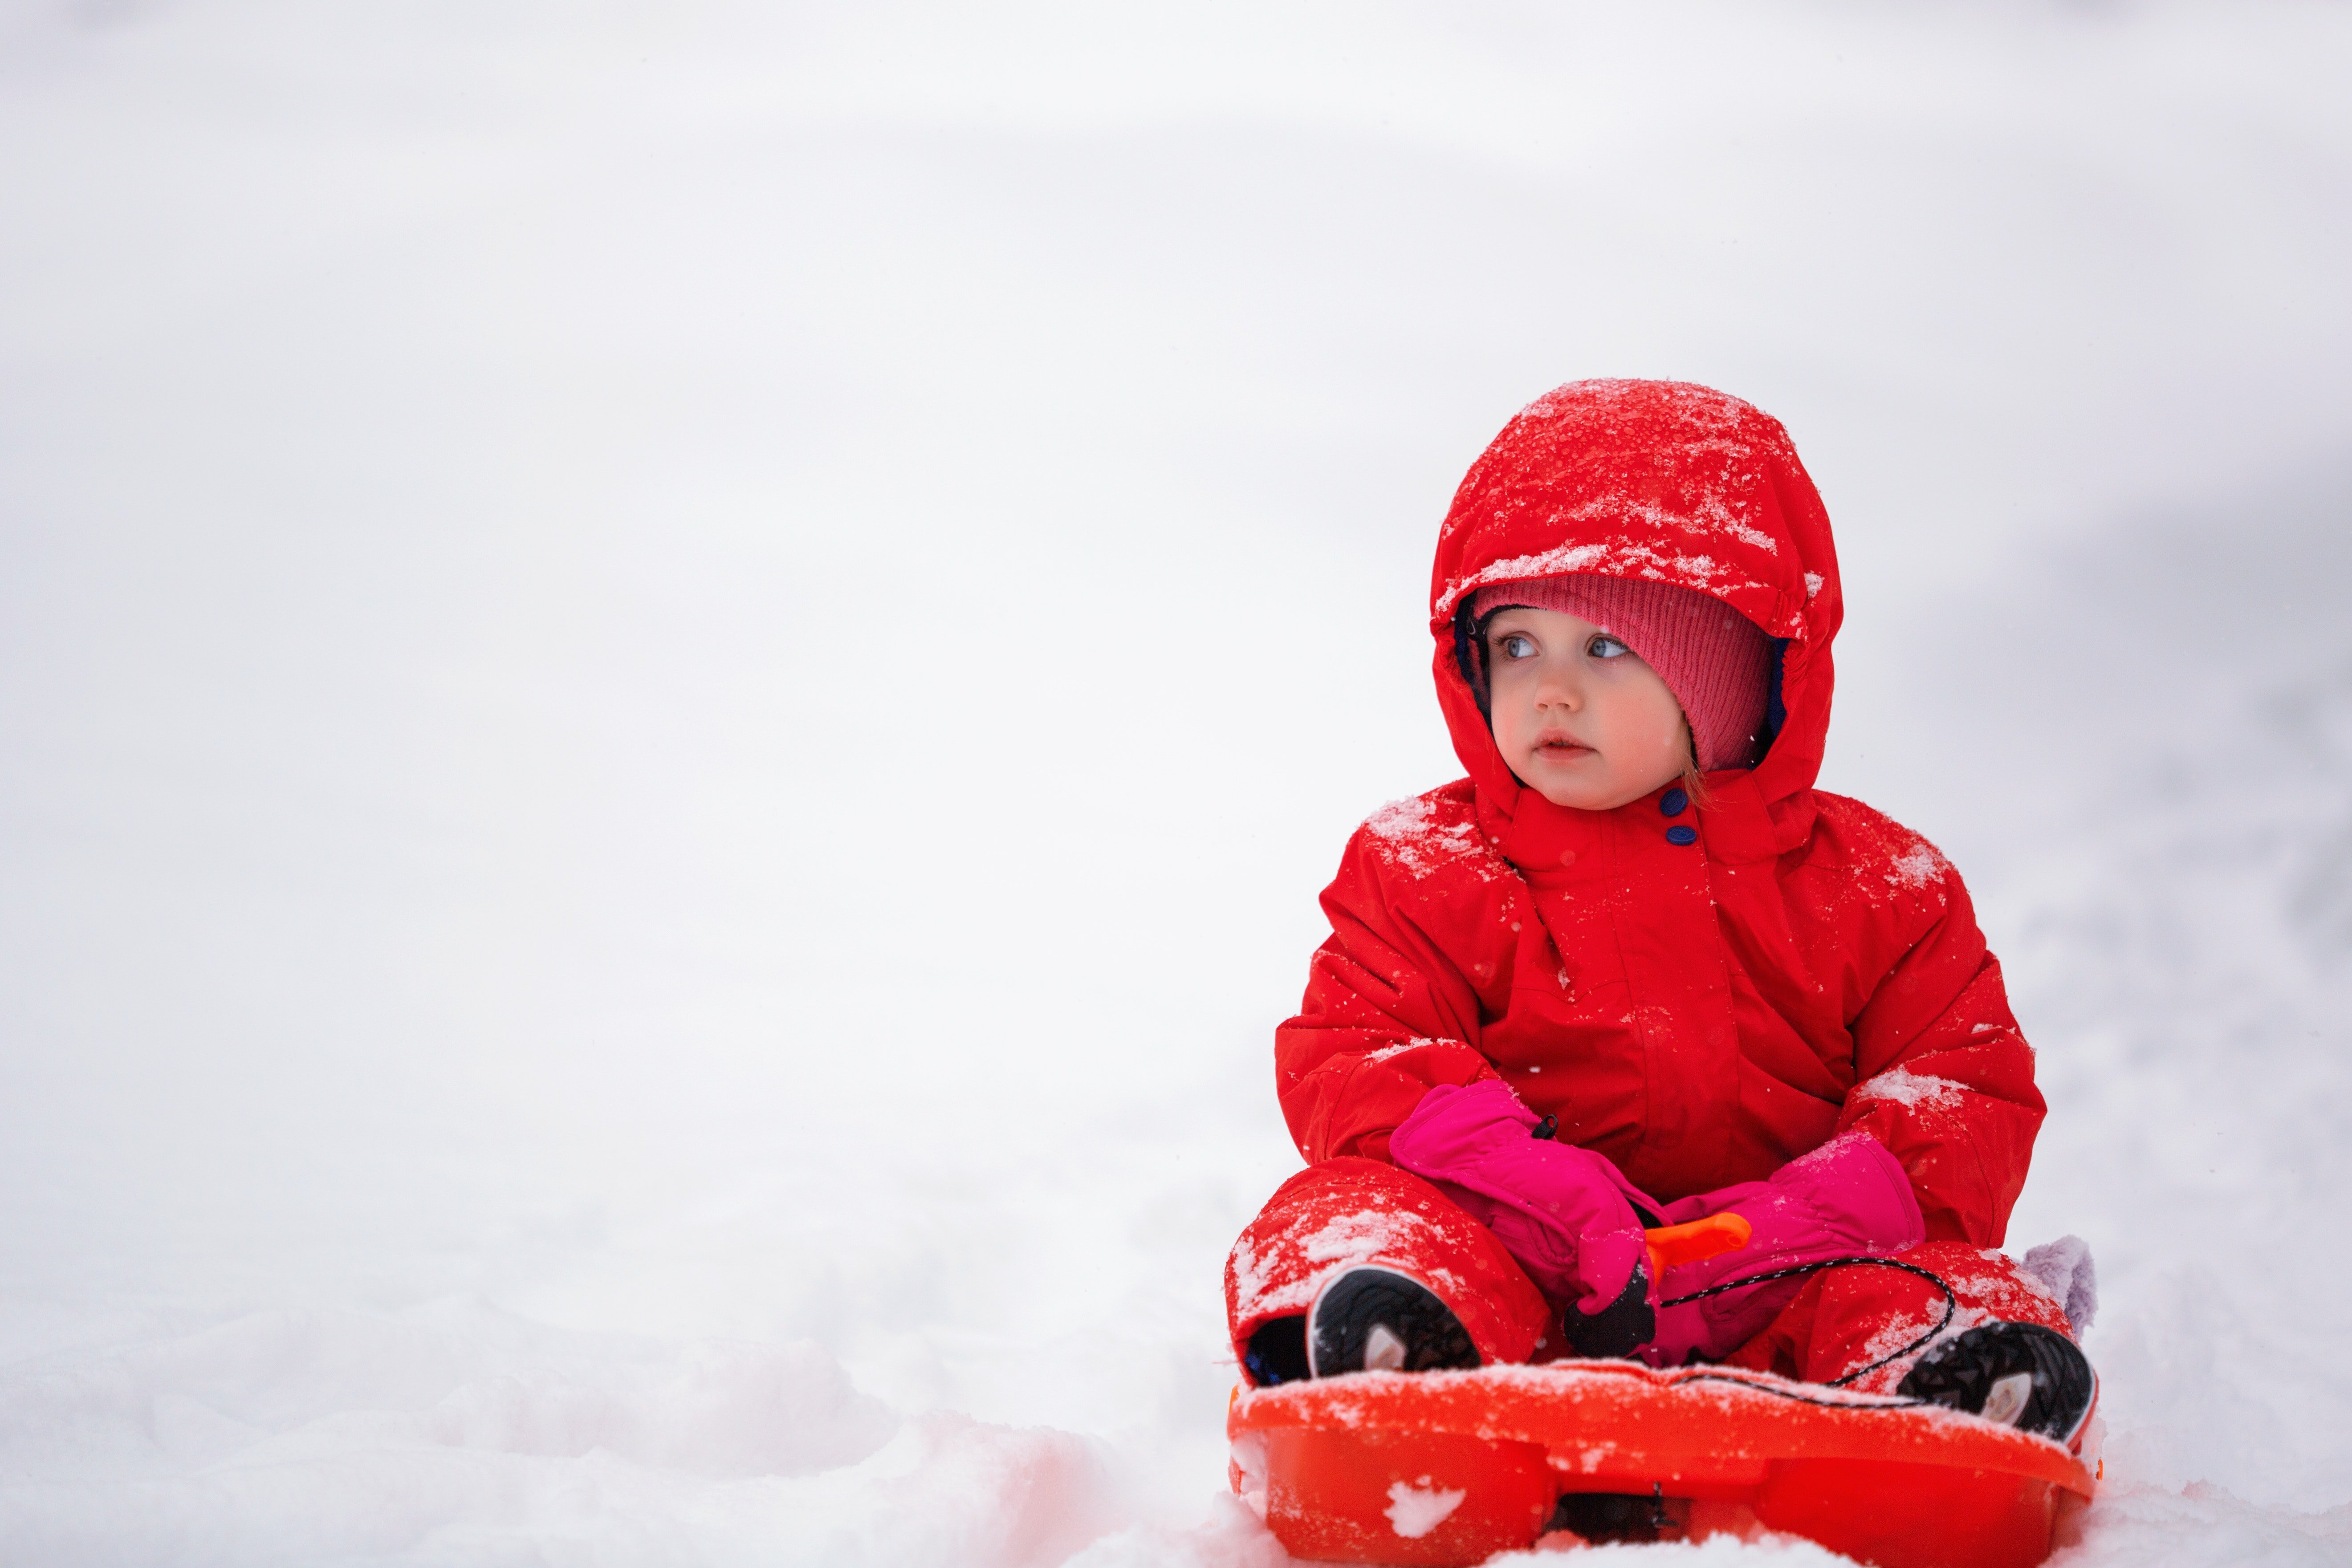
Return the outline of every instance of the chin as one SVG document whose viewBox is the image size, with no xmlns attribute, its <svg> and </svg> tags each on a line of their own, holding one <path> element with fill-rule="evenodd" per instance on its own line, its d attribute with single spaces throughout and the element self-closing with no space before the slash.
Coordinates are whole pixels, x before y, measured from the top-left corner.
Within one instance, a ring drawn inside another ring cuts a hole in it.
<svg viewBox="0 0 2352 1568">
<path fill-rule="evenodd" d="M 1610 810 L 1640 798 L 1648 791 L 1646 788 L 1628 788 L 1619 779 L 1601 780 L 1589 778 L 1546 778 L 1539 771 L 1522 776 L 1522 781 L 1554 805 L 1568 809 L 1594 811 Z"/>
<path fill-rule="evenodd" d="M 1568 809 L 1590 810 L 1605 810 L 1622 802 L 1606 790 L 1580 781 L 1576 783 L 1532 783 L 1530 787 L 1554 805 Z"/>
</svg>

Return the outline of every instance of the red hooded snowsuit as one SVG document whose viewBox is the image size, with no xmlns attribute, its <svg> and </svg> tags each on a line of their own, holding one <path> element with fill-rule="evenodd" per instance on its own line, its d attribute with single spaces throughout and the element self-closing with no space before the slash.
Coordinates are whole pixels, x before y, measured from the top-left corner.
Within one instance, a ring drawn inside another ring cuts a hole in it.
<svg viewBox="0 0 2352 1568">
<path fill-rule="evenodd" d="M 1276 1032 L 1277 1086 L 1290 1130 L 1310 1168 L 1286 1185 L 1234 1248 L 1227 1295 L 1236 1353 L 1265 1319 L 1302 1312 L 1320 1281 L 1350 1262 L 1382 1258 L 1436 1283 L 1489 1360 L 1524 1360 L 1544 1337 L 1546 1305 L 1498 1243 L 1433 1188 L 1386 1163 L 1389 1136 L 1430 1087 L 1500 1075 L 1534 1112 L 1557 1116 L 1559 1136 L 1603 1154 L 1661 1201 L 1756 1179 L 1853 1127 L 1879 1139 L 1908 1172 L 1926 1219 L 1928 1247 L 1972 1313 L 2066 1325 L 2054 1302 L 1997 1254 L 2044 1111 L 2032 1067 L 1959 876 L 1930 842 L 1858 801 L 1815 789 L 1832 694 L 1831 648 L 1843 607 L 1830 521 L 1779 422 L 1735 398 L 1684 383 L 1595 381 L 1562 387 L 1517 415 L 1467 474 L 1441 528 L 1429 619 L 1439 700 L 1467 778 L 1381 810 L 1356 831 L 1322 903 L 1334 933 L 1315 956 L 1303 1008 Z M 1572 572 L 1653 578 L 1716 595 L 1781 642 L 1772 738 L 1758 768 L 1708 774 L 1706 807 L 1666 816 L 1664 789 L 1608 812 L 1559 808 L 1517 782 L 1499 755 L 1457 652 L 1457 610 L 1480 585 Z M 1830 1376 L 1895 1318 L 1924 1318 L 1932 1290 L 1892 1270 L 1841 1270 L 1812 1285 L 1740 1358 L 1801 1376 Z"/>
</svg>

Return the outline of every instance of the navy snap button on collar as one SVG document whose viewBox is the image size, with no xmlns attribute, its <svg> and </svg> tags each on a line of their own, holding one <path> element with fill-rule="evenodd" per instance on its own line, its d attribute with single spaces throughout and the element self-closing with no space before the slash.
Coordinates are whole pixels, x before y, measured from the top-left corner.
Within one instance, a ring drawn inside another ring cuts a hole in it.
<svg viewBox="0 0 2352 1568">
<path fill-rule="evenodd" d="M 1694 843 L 1698 836 L 1696 829 L 1687 825 L 1676 825 L 1666 830 L 1665 836 L 1669 842 L 1678 845 L 1688 845 Z"/>
<path fill-rule="evenodd" d="M 1671 817 L 1681 813 L 1688 805 L 1688 797 L 1685 791 L 1678 787 L 1668 790 L 1660 798 L 1659 806 L 1662 814 Z"/>
</svg>

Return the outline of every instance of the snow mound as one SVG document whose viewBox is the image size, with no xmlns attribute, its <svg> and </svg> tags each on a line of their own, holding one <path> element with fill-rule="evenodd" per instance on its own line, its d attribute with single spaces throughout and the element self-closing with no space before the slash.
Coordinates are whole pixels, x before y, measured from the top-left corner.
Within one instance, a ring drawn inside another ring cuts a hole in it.
<svg viewBox="0 0 2352 1568">
<path fill-rule="evenodd" d="M 184 1337 L 38 1357 L 0 1375 L 0 1559 L 26 1563 L 301 1563 L 331 1561 L 502 1562 L 594 1548 L 608 1560 L 903 1564 L 953 1561 L 992 1568 L 1055 1562 L 1125 1521 L 1120 1484 L 1094 1439 L 933 1415 L 902 1422 L 856 1389 L 835 1358 L 814 1344 L 662 1343 L 552 1330 L 469 1301 L 391 1316 L 348 1311 L 257 1313 Z"/>
</svg>

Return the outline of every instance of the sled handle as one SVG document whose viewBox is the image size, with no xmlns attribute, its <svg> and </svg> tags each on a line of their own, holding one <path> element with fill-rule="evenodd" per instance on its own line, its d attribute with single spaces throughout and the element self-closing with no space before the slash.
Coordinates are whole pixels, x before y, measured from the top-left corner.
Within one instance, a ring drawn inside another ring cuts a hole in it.
<svg viewBox="0 0 2352 1568">
<path fill-rule="evenodd" d="M 1747 1246 L 1753 1233 L 1749 1221 L 1738 1214 L 1725 1212 L 1679 1225 L 1644 1230 L 1645 1249 L 1652 1280 L 1658 1280 L 1668 1268 L 1697 1262 Z"/>
</svg>

